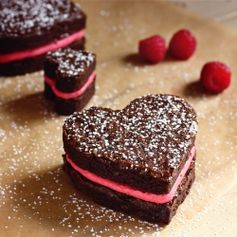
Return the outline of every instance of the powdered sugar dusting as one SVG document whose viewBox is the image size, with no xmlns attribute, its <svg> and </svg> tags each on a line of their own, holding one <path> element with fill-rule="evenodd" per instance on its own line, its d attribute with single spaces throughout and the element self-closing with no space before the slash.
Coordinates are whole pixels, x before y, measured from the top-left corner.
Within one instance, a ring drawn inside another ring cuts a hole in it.
<svg viewBox="0 0 237 237">
<path fill-rule="evenodd" d="M 21 35 L 29 34 L 29 35 L 33 32 L 38 35 L 42 35 L 42 30 L 50 30 L 54 25 L 56 23 L 68 20 L 74 15 L 78 18 L 82 17 L 79 6 L 71 3 L 66 0 L 14 0 L 16 1 L 1 0 L 0 5 L 0 36 L 4 35 L 4 37 L 13 37 Z"/>
<path fill-rule="evenodd" d="M 52 59 L 56 61 L 58 65 L 57 71 L 61 74 L 65 75 L 69 77 L 77 76 L 84 73 L 93 63 L 95 60 L 95 54 L 85 51 L 79 50 L 79 51 L 67 48 L 65 49 L 60 49 L 56 51 L 48 53 L 47 57 L 48 59 Z"/>
<path fill-rule="evenodd" d="M 167 173 L 167 169 L 174 169 L 178 167 L 193 145 L 197 131 L 197 126 L 196 115 L 192 108 L 181 98 L 168 95 L 161 95 L 159 96 L 151 95 L 140 98 L 134 101 L 121 111 L 115 111 L 94 107 L 86 111 L 74 114 L 67 119 L 64 126 L 66 137 L 66 142 L 73 144 L 81 151 L 111 160 L 127 160 L 126 169 L 146 167 L 142 172 L 152 172 L 163 176 Z"/>
</svg>

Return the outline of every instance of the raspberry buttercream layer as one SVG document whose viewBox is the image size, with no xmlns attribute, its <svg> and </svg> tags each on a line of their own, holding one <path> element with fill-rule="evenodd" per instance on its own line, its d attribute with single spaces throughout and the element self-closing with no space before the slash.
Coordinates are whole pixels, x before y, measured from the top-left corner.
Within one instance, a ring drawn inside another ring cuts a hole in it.
<svg viewBox="0 0 237 237">
<path fill-rule="evenodd" d="M 193 159 L 195 155 L 195 147 L 193 147 L 190 152 L 189 156 L 172 187 L 169 193 L 165 194 L 156 194 L 147 192 L 143 192 L 127 185 L 121 184 L 108 179 L 106 179 L 95 174 L 87 170 L 83 169 L 78 166 L 73 162 L 68 154 L 66 154 L 66 161 L 71 165 L 73 169 L 89 180 L 95 183 L 106 187 L 118 192 L 140 199 L 144 201 L 160 204 L 168 203 L 169 202 L 174 198 L 178 188 L 182 181 L 185 175 L 189 169 L 191 165 Z"/>
<path fill-rule="evenodd" d="M 71 92 L 63 92 L 57 89 L 55 85 L 55 80 L 54 80 L 46 75 L 44 77 L 44 81 L 50 86 L 53 93 L 58 97 L 64 99 L 71 99 L 76 98 L 82 95 L 89 87 L 94 81 L 96 76 L 96 71 L 93 71 L 86 81 L 85 83 L 79 90 Z"/>
<path fill-rule="evenodd" d="M 56 40 L 47 44 L 33 49 L 29 49 L 21 51 L 19 51 L 11 53 L 4 54 L 0 54 L 0 64 L 14 62 L 12 61 L 22 60 L 28 58 L 30 58 L 42 55 L 50 51 L 54 51 L 60 48 L 62 48 L 66 47 L 74 42 L 75 42 L 82 39 L 84 36 L 84 30 L 81 30 L 66 37 L 61 39 Z"/>
</svg>

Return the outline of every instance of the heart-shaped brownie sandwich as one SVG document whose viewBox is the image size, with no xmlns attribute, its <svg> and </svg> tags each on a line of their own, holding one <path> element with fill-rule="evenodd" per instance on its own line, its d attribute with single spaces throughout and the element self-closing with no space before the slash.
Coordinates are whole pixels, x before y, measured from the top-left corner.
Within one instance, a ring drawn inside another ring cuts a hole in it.
<svg viewBox="0 0 237 237">
<path fill-rule="evenodd" d="M 77 187 L 85 190 L 98 202 L 111 208 L 127 212 L 153 222 L 164 223 L 169 223 L 180 203 L 182 203 L 188 193 L 194 179 L 195 149 L 194 144 L 197 131 L 197 120 L 195 111 L 184 99 L 170 95 L 149 95 L 134 100 L 122 110 L 114 110 L 98 107 L 93 107 L 82 112 L 75 113 L 66 120 L 63 129 L 63 137 L 65 153 L 64 159 L 66 169 Z"/>
<path fill-rule="evenodd" d="M 82 50 L 75 50 L 68 48 L 64 49 L 60 49 L 56 51 L 47 54 L 44 63 L 44 83 L 45 87 L 44 94 L 46 98 L 51 100 L 55 105 L 55 109 L 58 114 L 65 115 L 69 115 L 76 111 L 81 111 L 84 107 L 89 101 L 94 94 L 95 90 L 96 68 L 96 55 L 90 52 Z"/>
</svg>

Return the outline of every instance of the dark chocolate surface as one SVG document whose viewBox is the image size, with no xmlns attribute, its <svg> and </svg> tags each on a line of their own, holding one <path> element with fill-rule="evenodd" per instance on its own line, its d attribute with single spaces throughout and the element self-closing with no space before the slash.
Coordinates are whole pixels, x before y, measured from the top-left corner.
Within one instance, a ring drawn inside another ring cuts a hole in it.
<svg viewBox="0 0 237 237">
<path fill-rule="evenodd" d="M 74 184 L 78 189 L 83 191 L 87 193 L 91 198 L 99 204 L 103 205 L 112 209 L 130 214 L 145 220 L 151 222 L 162 224 L 168 224 L 177 211 L 179 205 L 183 202 L 185 198 L 188 194 L 192 184 L 195 178 L 195 171 L 194 167 L 195 163 L 193 162 L 190 168 L 187 172 L 178 188 L 175 196 L 172 201 L 164 204 L 157 204 L 149 202 L 134 198 L 125 194 L 120 193 L 100 185 L 94 183 L 85 178 L 77 172 L 65 161 L 65 169 L 70 176 Z"/>
<path fill-rule="evenodd" d="M 189 153 L 194 144 L 197 128 L 196 113 L 189 104 L 179 97 L 168 95 L 149 95 L 137 99 L 131 102 L 127 107 L 120 111 L 114 111 L 110 109 L 99 108 L 93 107 L 88 110 L 79 113 L 75 113 L 66 120 L 63 129 L 63 135 L 65 152 L 69 155 L 75 163 L 103 177 L 133 186 L 139 187 L 143 188 L 147 186 L 149 190 L 158 193 L 165 193 L 170 190 L 185 161 L 187 160 Z M 134 179 L 127 179 L 130 172 Z"/>
<path fill-rule="evenodd" d="M 12 52 L 31 48 L 48 43 L 56 39 L 63 38 L 71 34 L 79 31 L 85 28 L 86 18 L 79 5 L 67 0 L 0 0 L 0 53 Z"/>
<path fill-rule="evenodd" d="M 85 51 L 79 51 L 67 48 L 65 49 L 61 49 L 47 54 L 44 65 L 45 70 L 45 74 L 52 79 L 55 80 L 55 85 L 58 90 L 65 92 L 71 92 L 75 91 L 79 89 L 83 86 L 85 82 L 95 69 L 96 63 L 96 58 L 95 54 Z"/>
</svg>

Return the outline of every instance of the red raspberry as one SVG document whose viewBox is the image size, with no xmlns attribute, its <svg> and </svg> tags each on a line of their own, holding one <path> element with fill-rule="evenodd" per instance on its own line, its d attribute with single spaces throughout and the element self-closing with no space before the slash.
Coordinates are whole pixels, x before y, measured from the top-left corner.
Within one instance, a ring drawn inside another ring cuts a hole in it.
<svg viewBox="0 0 237 237">
<path fill-rule="evenodd" d="M 177 31 L 172 37 L 169 46 L 169 53 L 175 58 L 181 60 L 186 60 L 192 56 L 196 48 L 197 43 L 195 38 L 189 30 L 184 29 Z"/>
<path fill-rule="evenodd" d="M 164 38 L 158 35 L 155 35 L 150 37 L 139 41 L 139 53 L 142 58 L 147 61 L 151 63 L 157 63 L 161 61 L 165 58 L 166 52 L 167 50 L 165 40 Z"/>
<path fill-rule="evenodd" d="M 225 64 L 221 62 L 209 62 L 205 64 L 202 69 L 200 78 L 201 82 L 206 90 L 212 93 L 217 93 L 221 92 L 229 86 L 231 81 L 231 72 L 229 67 Z"/>
</svg>

